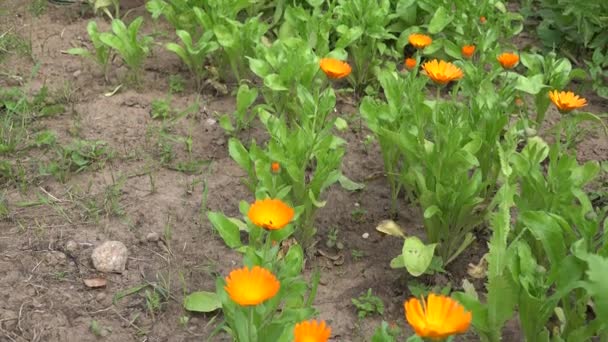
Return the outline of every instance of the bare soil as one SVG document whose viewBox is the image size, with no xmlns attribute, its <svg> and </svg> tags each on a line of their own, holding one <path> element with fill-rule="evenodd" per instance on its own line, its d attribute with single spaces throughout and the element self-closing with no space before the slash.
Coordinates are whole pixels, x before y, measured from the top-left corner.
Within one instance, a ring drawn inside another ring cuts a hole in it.
<svg viewBox="0 0 608 342">
<path fill-rule="evenodd" d="M 44 86 L 65 102 L 66 112 L 33 122 L 35 130 L 49 129 L 55 131 L 61 144 L 67 144 L 75 138 L 105 141 L 114 153 L 111 159 L 96 168 L 73 174 L 63 183 L 49 177 L 37 177 L 25 187 L 2 183 L 0 191 L 6 191 L 10 212 L 8 219 L 0 220 L 0 341 L 202 341 L 211 333 L 220 317 L 188 313 L 182 307 L 183 295 L 198 290 L 214 290 L 215 278 L 240 265 L 240 256 L 226 247 L 213 232 L 205 214 L 206 210 L 221 211 L 230 216 L 239 216 L 238 205 L 241 200 L 252 201 L 252 196 L 240 182 L 245 173 L 227 155 L 227 138 L 217 123 L 218 114 L 233 112 L 234 97 L 221 95 L 211 87 L 197 94 L 190 83 L 183 94 L 172 94 L 173 106 L 181 110 L 198 103 L 198 108 L 176 123 L 172 131 L 176 136 L 191 136 L 193 144 L 190 154 L 179 141 L 174 144 L 175 160 L 168 166 L 159 164 L 159 150 L 154 130 L 161 124 L 150 117 L 151 101 L 168 96 L 168 76 L 178 74 L 190 78 L 178 59 L 157 45 L 147 62 L 141 88 L 124 87 L 111 97 L 103 95 L 113 90 L 126 70 L 118 60 L 114 61 L 108 84 L 95 64 L 62 52 L 72 47 L 89 44 L 85 28 L 91 17 L 82 13 L 79 7 L 49 7 L 37 18 L 28 11 L 31 1 L 3 0 L 0 6 L 0 34 L 9 30 L 31 42 L 31 56 L 11 52 L 0 64 L 0 87 L 26 85 L 33 94 Z M 407 286 L 415 281 L 403 271 L 389 269 L 389 261 L 401 251 L 401 240 L 382 236 L 375 231 L 376 224 L 389 217 L 389 187 L 385 178 L 379 149 L 374 145 L 367 148 L 362 143 L 367 133 L 356 129 L 343 134 L 349 144 L 343 167 L 345 174 L 355 181 L 365 182 L 366 188 L 358 192 L 348 192 L 337 186 L 328 190 L 326 207 L 320 210 L 317 225 L 319 232 L 318 248 L 324 252 L 308 259 L 306 277 L 315 267 L 321 270 L 321 284 L 315 306 L 332 327 L 332 341 L 367 341 L 382 319 L 377 316 L 359 320 L 351 300 L 370 288 L 386 305 L 384 319 L 411 332 L 404 322 L 403 301 L 411 294 Z M 128 269 L 122 274 L 100 274 L 93 268 L 90 258 L 92 249 L 105 240 L 122 241 L 129 249 Z M 416 280 L 428 284 L 460 286 L 468 263 L 476 263 L 485 252 L 485 241 L 481 236 L 464 255 L 450 267 L 449 274 Z M 580 160 L 608 160 L 608 144 L 604 135 L 589 134 L 580 146 Z M 420 214 L 417 209 L 402 202 L 396 221 L 411 234 L 423 236 Z M 151 311 L 146 305 L 145 290 L 119 298 L 114 297 L 139 285 L 149 285 L 146 290 L 165 289 L 168 299 L 159 310 Z M 44 160 L 51 152 L 39 148 L 15 155 L 14 160 L 29 166 L 27 175 L 36 175 L 36 159 Z M 128 17 L 145 16 L 147 33 L 157 33 L 166 28 L 152 22 L 142 6 L 133 8 Z M 325 247 L 330 228 L 338 228 L 338 238 L 346 247 L 341 251 Z M 200 170 L 188 173 L 175 170 L 178 161 L 196 161 L 204 165 Z M 86 287 L 84 280 L 98 277 L 107 279 L 107 287 L 96 289 Z M 518 326 L 510 324 L 504 336 L 507 341 L 519 341 Z M 342 102 L 338 111 L 346 117 L 356 113 L 356 108 Z M 110 25 L 103 18 L 95 18 L 103 30 Z M 159 234 L 160 241 L 148 241 L 149 233 Z M 259 136 L 259 130 L 254 127 L 245 137 Z M 606 102 L 593 109 L 599 112 L 606 109 Z M 28 81 L 36 64 L 40 70 Z M 474 337 L 467 335 L 459 340 L 474 341 Z M 184 325 L 179 318 L 190 317 Z M 350 251 L 362 252 L 357 258 Z M 483 283 L 476 281 L 479 291 Z M 217 336 L 214 341 L 226 340 Z"/>
</svg>

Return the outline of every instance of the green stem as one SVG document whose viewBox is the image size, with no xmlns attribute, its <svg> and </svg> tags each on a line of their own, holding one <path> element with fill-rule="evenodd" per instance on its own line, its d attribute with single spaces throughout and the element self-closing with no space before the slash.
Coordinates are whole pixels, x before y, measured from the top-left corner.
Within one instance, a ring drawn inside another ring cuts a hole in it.
<svg viewBox="0 0 608 342">
<path fill-rule="evenodd" d="M 254 314 L 255 306 L 250 306 L 249 308 L 249 312 L 248 331 L 249 342 L 255 342 L 253 331 L 254 323 Z"/>
</svg>

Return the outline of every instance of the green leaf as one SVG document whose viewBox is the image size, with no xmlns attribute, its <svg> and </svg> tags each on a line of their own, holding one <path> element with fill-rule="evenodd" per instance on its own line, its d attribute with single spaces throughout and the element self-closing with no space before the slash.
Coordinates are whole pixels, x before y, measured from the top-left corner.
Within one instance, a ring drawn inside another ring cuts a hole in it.
<svg viewBox="0 0 608 342">
<path fill-rule="evenodd" d="M 343 174 L 340 174 L 338 181 L 343 188 L 349 191 L 356 191 L 365 188 L 365 184 L 355 182 L 350 179 Z"/>
<path fill-rule="evenodd" d="M 418 237 L 407 237 L 404 241 L 402 252 L 403 263 L 410 274 L 417 277 L 423 274 L 429 267 L 433 258 L 435 248 L 437 244 L 425 245 Z"/>
<path fill-rule="evenodd" d="M 230 248 L 234 249 L 242 246 L 240 238 L 240 231 L 238 225 L 233 222 L 229 219 L 223 214 L 214 212 L 208 212 L 208 218 L 213 226 L 218 232 L 224 241 Z"/>
<path fill-rule="evenodd" d="M 449 13 L 447 9 L 443 7 L 439 7 L 435 12 L 429 24 L 428 29 L 429 34 L 436 34 L 442 31 L 453 19 L 453 18 Z"/>
<path fill-rule="evenodd" d="M 517 79 L 515 87 L 518 90 L 534 95 L 539 93 L 543 89 L 549 87 L 544 84 L 544 74 L 539 74 L 530 77 L 526 77 L 521 75 L 517 75 Z"/>
<path fill-rule="evenodd" d="M 87 49 L 83 48 L 71 48 L 66 51 L 66 53 L 73 55 L 77 55 L 81 56 L 90 57 L 91 55 L 91 54 Z"/>
<path fill-rule="evenodd" d="M 184 308 L 189 311 L 206 313 L 215 311 L 222 308 L 221 299 L 216 293 L 203 291 L 199 291 L 190 294 L 184 298 Z"/>
<path fill-rule="evenodd" d="M 348 123 L 342 118 L 339 117 L 335 119 L 334 125 L 339 131 L 343 131 L 348 128 Z"/>
<path fill-rule="evenodd" d="M 433 205 L 429 207 L 424 211 L 424 215 L 423 215 L 425 219 L 429 219 L 433 217 L 436 214 L 440 214 L 442 213 L 441 209 L 437 206 L 435 205 Z"/>
<path fill-rule="evenodd" d="M 309 193 L 309 199 L 311 200 L 312 204 L 318 208 L 321 208 L 325 206 L 327 202 L 328 201 L 318 201 L 312 191 L 312 189 L 310 189 L 308 195 Z"/>
<path fill-rule="evenodd" d="M 264 85 L 271 89 L 271 90 L 278 91 L 285 91 L 289 90 L 284 84 L 279 75 L 274 73 L 264 77 Z"/>
<path fill-rule="evenodd" d="M 228 144 L 229 150 L 229 154 L 234 161 L 242 168 L 248 171 L 248 173 L 253 172 L 250 158 L 248 152 L 239 140 L 235 138 L 230 138 Z"/>
</svg>

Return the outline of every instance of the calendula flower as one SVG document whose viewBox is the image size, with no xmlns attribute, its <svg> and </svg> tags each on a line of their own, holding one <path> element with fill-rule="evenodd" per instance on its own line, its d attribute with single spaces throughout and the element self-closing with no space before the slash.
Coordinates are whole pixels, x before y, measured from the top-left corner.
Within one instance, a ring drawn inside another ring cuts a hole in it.
<svg viewBox="0 0 608 342">
<path fill-rule="evenodd" d="M 271 165 L 271 171 L 274 173 L 278 173 L 280 170 L 280 164 L 277 162 L 272 162 Z"/>
<path fill-rule="evenodd" d="M 324 58 L 320 60 L 320 66 L 323 71 L 329 78 L 334 79 L 340 79 L 346 77 L 350 74 L 352 69 L 349 64 L 343 61 L 332 58 Z"/>
<path fill-rule="evenodd" d="M 268 270 L 255 265 L 252 269 L 245 267 L 231 271 L 225 280 L 226 284 L 224 288 L 233 301 L 242 306 L 254 306 L 274 297 L 278 292 L 280 288 L 280 284 L 276 277 Z"/>
<path fill-rule="evenodd" d="M 256 225 L 263 228 L 271 230 L 277 230 L 282 228 L 288 224 L 294 217 L 294 210 L 290 206 L 278 199 L 265 199 L 263 200 L 256 200 L 250 207 L 248 213 L 249 219 Z"/>
<path fill-rule="evenodd" d="M 470 59 L 473 55 L 476 49 L 476 46 L 474 45 L 464 45 L 461 50 L 462 56 L 467 59 Z"/>
<path fill-rule="evenodd" d="M 430 36 L 423 34 L 416 34 L 418 33 L 409 35 L 408 40 L 411 45 L 418 49 L 422 49 L 428 46 L 432 43 L 432 39 Z"/>
<path fill-rule="evenodd" d="M 463 73 L 461 69 L 451 63 L 443 61 L 444 60 L 438 61 L 437 59 L 424 63 L 422 67 L 426 73 L 426 75 L 430 78 L 436 83 L 441 85 L 445 85 L 451 81 L 457 80 L 463 77 Z"/>
<path fill-rule="evenodd" d="M 331 329 L 326 325 L 325 321 L 319 322 L 315 320 L 311 320 L 309 321 L 304 321 L 297 324 L 294 329 L 294 334 L 295 338 L 294 342 L 327 342 L 331 334 Z"/>
<path fill-rule="evenodd" d="M 410 58 L 406 58 L 404 64 L 404 65 L 406 69 L 411 71 L 412 70 L 416 67 L 417 63 L 416 59 Z"/>
<path fill-rule="evenodd" d="M 480 18 L 480 22 L 481 24 L 485 24 L 487 21 L 486 17 L 485 16 L 481 16 Z"/>
<path fill-rule="evenodd" d="M 586 99 L 579 96 L 570 91 L 564 91 L 558 92 L 557 90 L 549 91 L 549 96 L 551 100 L 560 112 L 565 113 L 569 112 L 575 109 L 583 107 L 587 105 Z"/>
<path fill-rule="evenodd" d="M 504 69 L 511 69 L 515 67 L 518 64 L 519 60 L 519 56 L 513 53 L 508 52 L 504 53 L 503 53 L 496 58 Z"/>
<path fill-rule="evenodd" d="M 416 298 L 412 298 L 404 302 L 405 313 L 406 319 L 417 335 L 423 338 L 440 339 L 444 339 L 452 335 L 466 332 L 471 323 L 472 317 L 472 313 L 465 310 L 461 304 L 449 297 L 430 293 L 427 301 Z"/>
</svg>

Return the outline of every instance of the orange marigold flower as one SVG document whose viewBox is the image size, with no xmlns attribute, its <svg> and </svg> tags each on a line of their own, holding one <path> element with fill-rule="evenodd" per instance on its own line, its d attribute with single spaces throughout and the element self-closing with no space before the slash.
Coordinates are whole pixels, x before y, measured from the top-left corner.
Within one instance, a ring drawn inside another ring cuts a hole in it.
<svg viewBox="0 0 608 342">
<path fill-rule="evenodd" d="M 416 33 L 417 34 L 410 34 L 408 38 L 410 44 L 416 48 L 418 49 L 422 49 L 428 46 L 432 43 L 432 38 L 429 36 L 424 34 L 420 34 Z"/>
<path fill-rule="evenodd" d="M 474 45 L 464 45 L 461 50 L 462 56 L 467 59 L 470 59 L 473 55 L 476 49 L 476 46 Z"/>
<path fill-rule="evenodd" d="M 265 199 L 263 200 L 257 200 L 249 207 L 248 215 L 249 219 L 256 225 L 269 230 L 277 230 L 282 228 L 288 224 L 294 217 L 294 209 L 278 199 Z"/>
<path fill-rule="evenodd" d="M 324 58 L 320 60 L 320 66 L 323 71 L 329 78 L 334 79 L 340 79 L 348 76 L 351 72 L 351 66 L 347 63 L 343 61 L 332 58 Z"/>
<path fill-rule="evenodd" d="M 480 18 L 480 22 L 481 24 L 485 24 L 487 21 L 486 17 L 485 16 L 481 16 Z"/>
<path fill-rule="evenodd" d="M 427 76 L 433 80 L 436 84 L 444 85 L 452 81 L 460 79 L 464 76 L 463 71 L 452 63 L 443 61 L 444 60 L 439 61 L 436 59 L 431 61 L 424 63 L 422 67 L 426 73 Z"/>
<path fill-rule="evenodd" d="M 411 71 L 412 70 L 416 67 L 417 63 L 416 59 L 410 58 L 406 58 L 404 64 L 404 65 L 406 69 Z"/>
<path fill-rule="evenodd" d="M 560 112 L 565 113 L 569 112 L 575 109 L 583 107 L 587 105 L 586 99 L 579 96 L 570 91 L 564 91 L 558 92 L 557 90 L 549 91 L 549 96 L 551 100 Z"/>
<path fill-rule="evenodd" d="M 326 325 L 325 321 L 319 322 L 315 320 L 310 320 L 308 321 L 304 321 L 297 324 L 294 329 L 294 334 L 295 338 L 294 342 L 327 342 L 331 334 L 331 329 Z"/>
<path fill-rule="evenodd" d="M 515 54 L 510 52 L 505 52 L 507 53 L 503 53 L 496 58 L 504 69 L 511 69 L 515 67 L 518 64 L 519 60 L 519 56 Z"/>
<path fill-rule="evenodd" d="M 418 298 L 412 298 L 404 302 L 405 313 L 406 319 L 417 335 L 423 338 L 440 339 L 444 339 L 452 335 L 466 332 L 471 323 L 472 317 L 472 313 L 465 310 L 461 304 L 449 297 L 430 293 L 426 302 L 423 297 L 421 302 Z"/>
<path fill-rule="evenodd" d="M 245 267 L 231 271 L 225 280 L 226 284 L 224 288 L 233 301 L 242 306 L 254 306 L 274 297 L 278 292 L 280 288 L 280 284 L 276 277 L 268 270 L 255 265 L 252 269 Z"/>
<path fill-rule="evenodd" d="M 280 170 L 280 164 L 277 162 L 272 162 L 271 165 L 271 171 L 274 173 L 278 173 Z"/>
</svg>

